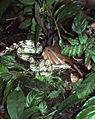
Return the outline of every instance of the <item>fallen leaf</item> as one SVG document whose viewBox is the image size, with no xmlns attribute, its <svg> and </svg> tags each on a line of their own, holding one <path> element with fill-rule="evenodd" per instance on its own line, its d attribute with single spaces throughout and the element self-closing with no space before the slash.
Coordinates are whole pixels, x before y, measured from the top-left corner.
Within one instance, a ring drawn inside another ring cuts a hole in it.
<svg viewBox="0 0 95 119">
<path fill-rule="evenodd" d="M 78 76 L 74 73 L 70 73 L 71 81 L 72 82 L 77 82 L 79 80 Z"/>
<path fill-rule="evenodd" d="M 86 65 L 86 66 L 88 70 L 92 69 L 91 60 L 89 60 Z"/>
<path fill-rule="evenodd" d="M 44 59 L 47 59 L 51 61 L 51 64 L 57 64 L 55 65 L 60 64 L 69 64 L 73 66 L 77 71 L 80 75 L 80 76 L 84 76 L 83 75 L 79 68 L 75 65 L 73 60 L 68 57 L 69 56 L 63 55 L 62 56 L 61 51 L 59 47 L 51 46 L 49 46 L 45 48 L 42 54 L 42 57 L 43 55 Z"/>
</svg>

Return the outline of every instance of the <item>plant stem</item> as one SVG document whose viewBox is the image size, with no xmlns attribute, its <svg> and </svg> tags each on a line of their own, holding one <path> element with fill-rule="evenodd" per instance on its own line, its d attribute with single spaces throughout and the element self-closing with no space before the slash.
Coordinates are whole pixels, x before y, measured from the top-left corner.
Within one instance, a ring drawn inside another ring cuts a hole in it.
<svg viewBox="0 0 95 119">
<path fill-rule="evenodd" d="M 58 34 L 59 38 L 61 41 L 61 50 L 63 47 L 63 41 L 61 37 L 60 31 L 57 24 L 56 20 L 53 18 L 55 23 Z"/>
</svg>

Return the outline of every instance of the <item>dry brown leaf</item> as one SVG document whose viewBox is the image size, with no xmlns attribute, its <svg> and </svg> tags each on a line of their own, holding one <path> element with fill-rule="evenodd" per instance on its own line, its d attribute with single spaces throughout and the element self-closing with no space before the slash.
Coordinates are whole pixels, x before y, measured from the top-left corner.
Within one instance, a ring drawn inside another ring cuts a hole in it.
<svg viewBox="0 0 95 119">
<path fill-rule="evenodd" d="M 94 22 L 86 27 L 89 29 L 93 29 L 94 31 L 95 27 L 95 22 Z"/>
<path fill-rule="evenodd" d="M 49 59 L 50 60 L 52 64 L 68 64 L 68 63 L 74 67 L 81 76 L 83 76 L 83 75 L 79 68 L 74 64 L 73 60 L 71 60 L 68 56 L 64 55 L 61 54 L 61 51 L 59 47 L 49 46 L 45 48 L 42 54 L 42 55 L 44 58 L 45 59 Z"/>
<path fill-rule="evenodd" d="M 73 73 L 70 73 L 71 81 L 72 82 L 77 82 L 79 79 L 77 75 Z"/>
<path fill-rule="evenodd" d="M 92 69 L 91 60 L 89 60 L 86 65 L 86 66 L 88 70 Z"/>
</svg>

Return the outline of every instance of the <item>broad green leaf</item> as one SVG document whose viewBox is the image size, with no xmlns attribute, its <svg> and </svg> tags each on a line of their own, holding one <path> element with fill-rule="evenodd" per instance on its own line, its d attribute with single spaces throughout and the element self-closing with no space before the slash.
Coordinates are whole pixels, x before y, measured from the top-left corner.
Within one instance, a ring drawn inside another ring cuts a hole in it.
<svg viewBox="0 0 95 119">
<path fill-rule="evenodd" d="M 30 6 L 26 6 L 24 9 L 24 13 L 26 14 L 30 14 L 31 15 L 33 11 L 32 12 L 32 7 Z"/>
<path fill-rule="evenodd" d="M 47 105 L 45 101 L 43 101 L 39 104 L 39 108 L 42 114 L 45 113 L 46 113 L 47 109 Z"/>
<path fill-rule="evenodd" d="M 26 105 L 27 107 L 36 105 L 43 100 L 44 94 L 45 93 L 41 91 L 37 91 L 33 90 L 29 92 L 26 98 Z"/>
<path fill-rule="evenodd" d="M 0 74 L 5 73 L 9 73 L 9 71 L 7 67 L 2 64 L 0 64 Z"/>
<path fill-rule="evenodd" d="M 28 88 L 38 91 L 40 90 L 41 91 L 47 91 L 47 87 L 46 83 L 45 83 L 33 78 L 32 79 L 24 76 L 17 79 L 17 80 L 21 82 L 21 84 Z"/>
<path fill-rule="evenodd" d="M 12 119 L 22 119 L 20 118 L 24 110 L 24 95 L 22 91 L 14 91 L 10 93 L 7 99 L 7 109 L 9 114 L 11 118 Z"/>
<path fill-rule="evenodd" d="M 9 80 L 7 83 L 7 84 L 4 91 L 3 100 L 3 105 L 7 97 L 11 91 L 12 87 L 12 80 Z"/>
<path fill-rule="evenodd" d="M 83 99 L 84 98 L 87 96 L 89 95 L 87 94 L 89 94 L 94 90 L 95 86 L 95 73 L 92 73 L 90 74 L 86 77 L 84 81 L 79 87 L 78 89 L 77 87 L 76 94 L 77 95 L 79 99 Z"/>
<path fill-rule="evenodd" d="M 76 92 L 76 93 L 78 97 L 78 99 L 82 99 L 86 97 L 87 95 L 93 91 L 93 88 L 91 87 L 92 85 L 91 81 L 90 83 L 84 84 L 84 83 L 79 86 Z M 94 86 L 95 86 L 95 85 L 94 84 Z"/>
<path fill-rule="evenodd" d="M 14 56 L 9 55 L 5 55 L 5 56 L 0 57 L 0 62 L 6 66 L 12 68 L 10 67 L 14 68 L 18 68 L 24 70 L 25 70 L 24 66 L 20 64 L 17 63 Z"/>
<path fill-rule="evenodd" d="M 56 0 L 49 0 L 45 1 L 47 2 L 47 8 L 51 6 L 54 2 Z"/>
<path fill-rule="evenodd" d="M 83 4 L 81 2 L 77 1 L 72 1 L 70 2 L 61 8 L 61 11 L 60 9 L 61 12 L 58 12 L 57 15 L 57 21 L 60 23 L 59 21 L 62 21 L 74 15 L 79 12 L 79 9 L 80 11 L 83 7 Z"/>
<path fill-rule="evenodd" d="M 35 0 L 19 0 L 20 2 L 26 5 L 33 5 L 35 2 Z"/>
<path fill-rule="evenodd" d="M 50 98 L 54 98 L 58 97 L 59 93 L 58 91 L 51 91 L 51 93 L 47 96 Z"/>
<path fill-rule="evenodd" d="M 74 19 L 72 26 L 72 30 L 79 34 L 81 34 L 86 28 L 88 24 L 87 17 L 84 13 L 80 11 L 76 16 Z"/>
<path fill-rule="evenodd" d="M 72 88 L 72 93 L 75 93 L 77 88 L 80 86 L 83 80 L 84 79 L 81 79 L 76 82 L 71 83 L 70 86 L 74 88 Z"/>
<path fill-rule="evenodd" d="M 90 98 L 84 103 L 84 106 L 83 104 L 82 108 L 87 107 L 95 106 L 95 96 L 94 96 Z"/>
<path fill-rule="evenodd" d="M 0 0 L 0 18 L 1 18 L 3 14 L 10 4 L 11 2 L 11 0 Z M 5 3 L 6 3 L 6 4 L 5 5 Z"/>
<path fill-rule="evenodd" d="M 76 96 L 76 94 L 73 95 L 71 95 L 61 102 L 59 106 L 58 107 L 58 112 L 56 113 L 58 113 L 62 110 L 66 109 L 66 108 L 75 104 L 79 102 L 81 100 L 77 98 L 79 97 Z"/>
<path fill-rule="evenodd" d="M 35 106 L 31 107 L 30 107 L 26 109 L 25 109 L 21 116 L 21 119 L 25 119 L 34 114 L 38 112 L 39 111 L 39 107 Z"/>
<path fill-rule="evenodd" d="M 91 57 L 94 62 L 95 62 L 95 55 L 91 55 L 93 56 Z"/>
<path fill-rule="evenodd" d="M 20 72 L 16 71 L 10 71 L 10 72 L 12 79 L 16 79 L 22 76 L 23 76 L 23 72 L 21 71 L 22 72 L 18 71 Z"/>
<path fill-rule="evenodd" d="M 10 72 L 8 73 L 2 73 L 1 72 L 0 77 L 3 77 L 1 78 L 5 81 L 7 81 L 12 79 L 12 76 Z"/>
<path fill-rule="evenodd" d="M 26 18 L 19 26 L 20 29 L 24 29 L 29 27 L 31 24 L 31 18 Z"/>
<path fill-rule="evenodd" d="M 92 106 L 90 107 L 85 109 L 80 112 L 75 119 L 95 119 L 95 105 L 94 107 Z"/>
</svg>

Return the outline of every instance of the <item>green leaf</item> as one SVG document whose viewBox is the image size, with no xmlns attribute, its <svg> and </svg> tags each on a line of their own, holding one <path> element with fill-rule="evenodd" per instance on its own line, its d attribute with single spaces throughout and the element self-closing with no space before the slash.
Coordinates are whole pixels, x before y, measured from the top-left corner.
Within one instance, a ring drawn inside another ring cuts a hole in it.
<svg viewBox="0 0 95 119">
<path fill-rule="evenodd" d="M 0 64 L 0 74 L 5 73 L 9 73 L 9 71 L 7 67 L 2 64 Z"/>
<path fill-rule="evenodd" d="M 92 85 L 92 83 L 83 84 L 85 83 L 81 84 L 78 88 L 76 92 L 79 99 L 85 98 L 87 95 L 93 91 L 93 88 L 91 87 Z"/>
<path fill-rule="evenodd" d="M 86 44 L 88 37 L 86 33 L 82 34 L 84 35 L 80 34 L 79 33 L 79 38 L 80 44 Z"/>
<path fill-rule="evenodd" d="M 72 30 L 79 34 L 81 34 L 86 28 L 88 24 L 87 18 L 85 14 L 84 13 L 80 11 L 76 16 L 74 19 L 72 26 Z"/>
<path fill-rule="evenodd" d="M 30 6 L 26 6 L 24 9 L 24 13 L 26 14 L 30 14 L 31 15 L 33 11 L 32 12 L 32 7 Z"/>
<path fill-rule="evenodd" d="M 3 79 L 4 78 L 0 77 L 0 91 L 2 89 L 3 85 Z"/>
<path fill-rule="evenodd" d="M 29 107 L 31 105 L 32 106 L 36 105 L 43 100 L 44 94 L 45 93 L 41 91 L 37 91 L 33 90 L 29 92 L 26 98 L 26 106 Z"/>
<path fill-rule="evenodd" d="M 12 91 L 14 92 L 10 93 L 7 99 L 7 106 L 8 112 L 11 118 L 12 119 L 22 119 L 20 118 L 24 110 L 24 95 L 22 91 Z"/>
<path fill-rule="evenodd" d="M 69 46 L 66 46 L 62 51 L 61 53 L 67 55 L 69 52 L 69 48 L 70 50 Z"/>
<path fill-rule="evenodd" d="M 31 30 L 34 31 L 36 30 L 36 24 L 37 24 L 34 18 L 32 20 L 32 25 Z"/>
<path fill-rule="evenodd" d="M 93 56 L 91 57 L 94 62 L 95 62 L 95 55 L 91 55 Z"/>
<path fill-rule="evenodd" d="M 20 2 L 26 5 L 33 5 L 35 2 L 35 0 L 19 0 Z"/>
<path fill-rule="evenodd" d="M 76 96 L 76 94 L 73 95 L 71 95 L 61 102 L 59 106 L 58 107 L 58 112 L 56 113 L 58 113 L 62 110 L 66 109 L 66 108 L 75 104 L 79 102 L 81 100 L 77 98 L 79 97 Z"/>
<path fill-rule="evenodd" d="M 5 56 L 0 57 L 0 62 L 6 66 L 12 68 L 10 67 L 14 68 L 18 68 L 24 70 L 26 70 L 23 65 L 17 63 L 14 56 L 9 55 L 5 55 Z"/>
<path fill-rule="evenodd" d="M 21 116 L 21 119 L 25 119 L 34 114 L 38 112 L 39 111 L 39 107 L 37 106 L 32 106 L 34 107 L 30 107 L 26 109 L 25 109 Z"/>
<path fill-rule="evenodd" d="M 35 39 L 34 43 L 35 41 L 35 46 L 39 40 L 41 31 L 42 30 L 40 26 L 39 26 L 37 23 L 35 28 L 36 30 L 34 38 Z"/>
<path fill-rule="evenodd" d="M 73 47 L 72 56 L 76 56 L 77 52 L 77 47 L 79 46 L 76 45 Z"/>
<path fill-rule="evenodd" d="M 76 39 L 69 38 L 67 39 L 70 44 L 73 45 L 78 45 L 79 43 L 80 42 Z"/>
<path fill-rule="evenodd" d="M 51 91 L 51 93 L 47 96 L 52 99 L 53 98 L 54 98 L 58 97 L 59 93 L 58 91 Z"/>
<path fill-rule="evenodd" d="M 82 45 L 79 45 L 77 48 L 77 54 L 79 58 L 80 56 L 83 52 Z"/>
<path fill-rule="evenodd" d="M 88 39 L 88 37 L 86 33 L 84 33 L 83 36 L 83 42 L 85 45 Z"/>
<path fill-rule="evenodd" d="M 51 6 L 54 2 L 56 0 L 49 0 L 45 1 L 47 2 L 47 8 Z"/>
<path fill-rule="evenodd" d="M 28 28 L 31 24 L 31 18 L 26 18 L 19 26 L 20 29 L 24 29 Z"/>
<path fill-rule="evenodd" d="M 68 52 L 70 58 L 72 56 L 72 52 L 74 47 L 72 45 L 69 50 L 69 54 Z"/>
<path fill-rule="evenodd" d="M 40 90 L 41 91 L 47 91 L 47 85 L 43 82 L 40 81 L 36 79 L 31 78 L 33 79 L 23 76 L 17 79 L 17 80 L 21 82 L 21 84 L 28 88 L 38 91 Z"/>
<path fill-rule="evenodd" d="M 88 75 L 85 79 L 83 83 L 78 87 L 76 91 L 76 95 L 77 95 L 79 99 L 82 99 L 86 97 L 87 95 L 88 97 L 88 93 L 89 94 L 94 90 L 95 86 L 95 73 L 92 73 Z"/>
<path fill-rule="evenodd" d="M 95 119 L 95 105 L 94 107 L 92 106 L 90 107 L 85 109 L 80 112 L 75 119 Z"/>
<path fill-rule="evenodd" d="M 86 50 L 85 53 L 85 65 L 89 59 L 90 61 L 90 53 L 89 55 L 88 50 Z"/>
<path fill-rule="evenodd" d="M 45 101 L 43 101 L 39 104 L 39 108 L 42 114 L 45 113 L 46 113 L 47 109 L 47 105 Z"/>
<path fill-rule="evenodd" d="M 82 108 L 87 107 L 95 106 L 95 96 L 94 96 L 90 98 L 84 103 L 84 106 L 83 104 Z"/>
<path fill-rule="evenodd" d="M 74 15 L 79 12 L 80 9 L 81 11 L 83 4 L 79 1 L 72 1 L 66 4 L 66 5 L 61 8 L 57 14 L 57 21 L 60 23 L 59 21 L 62 21 Z M 61 11 L 61 12 L 60 13 L 60 11 Z"/>
<path fill-rule="evenodd" d="M 7 97 L 11 91 L 12 87 L 12 80 L 9 80 L 7 83 L 6 87 L 5 87 L 3 99 L 3 105 Z"/>
<path fill-rule="evenodd" d="M 11 2 L 11 0 L 1 0 L 0 3 L 0 18 L 1 18 L 3 14 L 10 4 Z M 6 4 L 5 5 L 5 3 L 6 3 Z"/>
</svg>

